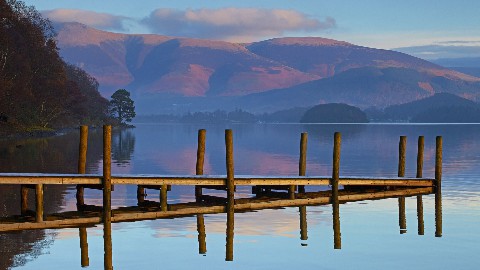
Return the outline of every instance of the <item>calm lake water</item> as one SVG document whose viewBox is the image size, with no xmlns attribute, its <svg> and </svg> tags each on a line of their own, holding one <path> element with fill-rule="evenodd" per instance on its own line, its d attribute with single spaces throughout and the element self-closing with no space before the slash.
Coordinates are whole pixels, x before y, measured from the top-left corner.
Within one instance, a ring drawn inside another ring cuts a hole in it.
<svg viewBox="0 0 480 270">
<path fill-rule="evenodd" d="M 332 163 L 333 135 L 336 130 L 342 133 L 340 176 L 397 176 L 399 136 L 406 135 L 408 139 L 407 148 L 406 177 L 415 177 L 417 137 L 425 135 L 424 177 L 434 178 L 435 136 L 443 135 L 443 237 L 435 237 L 434 194 L 423 196 L 424 220 L 424 235 L 418 235 L 416 197 L 406 197 L 407 232 L 400 235 L 398 198 L 347 203 L 340 206 L 342 249 L 334 249 L 334 235 L 332 227 L 332 209 L 330 205 L 305 207 L 309 239 L 301 240 L 299 207 L 263 210 L 245 213 L 235 213 L 234 261 L 226 261 L 226 226 L 227 214 L 208 214 L 203 216 L 206 235 L 206 254 L 200 254 L 197 227 L 197 216 L 112 224 L 113 264 L 115 269 L 407 269 L 478 269 L 480 244 L 480 125 L 405 125 L 401 124 L 333 125 L 270 124 L 262 125 L 242 125 L 137 124 L 135 129 L 114 132 L 112 141 L 113 173 L 152 174 L 195 174 L 197 130 L 204 127 L 207 131 L 205 174 L 225 174 L 224 129 L 231 128 L 234 133 L 235 174 L 298 175 L 298 163 L 300 132 L 308 132 L 307 175 L 331 175 Z M 55 230 L 36 230 L 0 234 L 0 269 L 80 269 L 82 264 L 78 227 Z M 74 132 L 53 138 L 15 141 L 0 141 L 0 172 L 40 172 L 75 173 L 77 165 L 78 133 Z M 46 213 L 76 210 L 75 187 L 46 186 L 45 191 Z M 89 269 L 103 269 L 103 225 L 87 228 Z M 20 211 L 19 186 L 0 185 L 0 216 L 18 215 Z M 101 173 L 102 153 L 102 130 L 90 130 L 87 166 L 87 173 Z M 112 195 L 112 207 L 137 206 L 136 187 L 118 185 Z M 195 202 L 194 187 L 174 187 L 168 194 L 168 204 Z M 102 191 L 86 190 L 84 199 L 87 204 L 102 205 Z M 236 198 L 251 196 L 250 187 L 237 187 Z M 148 190 L 146 199 L 159 202 L 158 191 Z M 307 187 L 307 191 L 325 190 L 325 187 Z M 222 192 L 205 190 L 204 194 L 225 194 Z M 34 206 L 34 197 L 30 196 L 29 206 Z"/>
</svg>

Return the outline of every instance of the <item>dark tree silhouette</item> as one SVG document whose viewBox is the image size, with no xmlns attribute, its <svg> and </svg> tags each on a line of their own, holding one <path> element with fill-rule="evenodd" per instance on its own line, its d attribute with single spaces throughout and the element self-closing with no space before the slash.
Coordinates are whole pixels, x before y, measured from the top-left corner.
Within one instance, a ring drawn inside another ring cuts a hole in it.
<svg viewBox="0 0 480 270">
<path fill-rule="evenodd" d="M 125 124 L 125 122 L 131 122 L 134 117 L 136 116 L 134 102 L 130 97 L 130 93 L 124 89 L 118 89 L 111 97 L 110 104 L 110 108 L 111 116 L 117 120 L 119 124 Z"/>
<path fill-rule="evenodd" d="M 72 125 L 87 124 L 84 120 L 93 118 L 104 119 L 106 115 L 107 101 L 98 94 L 98 84 L 82 71 L 66 65 L 59 55 L 55 39 L 55 33 L 49 21 L 43 18 L 39 12 L 33 7 L 26 6 L 23 2 L 15 0 L 0 0 L 0 119 L 1 131 L 10 130 L 33 130 Z M 98 105 L 100 109 L 96 110 L 89 110 L 85 104 L 87 102 Z M 87 88 L 84 82 L 91 83 Z M 91 112 L 98 113 L 94 118 Z"/>
</svg>

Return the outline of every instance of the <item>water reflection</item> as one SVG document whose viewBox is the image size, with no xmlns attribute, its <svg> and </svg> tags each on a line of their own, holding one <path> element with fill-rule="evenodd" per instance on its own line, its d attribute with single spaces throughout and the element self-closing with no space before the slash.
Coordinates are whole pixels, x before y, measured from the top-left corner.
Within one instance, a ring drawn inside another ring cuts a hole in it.
<svg viewBox="0 0 480 270">
<path fill-rule="evenodd" d="M 104 268 L 109 270 L 113 268 L 112 248 L 112 229 L 111 222 L 136 221 L 161 218 L 178 218 L 196 216 L 196 225 L 198 236 L 198 254 L 206 254 L 207 248 L 205 218 L 204 214 L 226 213 L 226 228 L 225 261 L 234 261 L 234 225 L 235 215 L 239 215 L 243 212 L 256 211 L 264 209 L 273 209 L 287 207 L 295 207 L 299 210 L 300 239 L 304 241 L 308 240 L 307 229 L 307 207 L 332 204 L 333 221 L 334 249 L 342 249 L 340 226 L 340 209 L 334 210 L 341 204 L 373 199 L 385 199 L 395 197 L 405 198 L 433 194 L 434 188 L 413 188 L 409 189 L 401 188 L 396 190 L 385 191 L 378 189 L 355 191 L 339 190 L 337 199 L 333 198 L 333 193 L 329 191 L 298 193 L 295 199 L 290 199 L 287 193 L 279 197 L 280 192 L 267 192 L 259 193 L 255 197 L 238 199 L 216 198 L 216 203 L 195 202 L 169 205 L 168 210 L 163 212 L 160 202 L 149 202 L 149 208 L 139 206 L 118 208 L 113 210 L 112 220 L 103 220 L 104 254 Z M 45 228 L 52 228 L 78 226 L 79 232 L 81 266 L 86 267 L 90 265 L 88 252 L 89 246 L 87 238 L 87 228 L 84 223 L 86 216 L 98 218 L 97 222 L 101 222 L 102 211 L 95 212 L 70 212 L 58 213 L 53 216 L 47 217 Z M 436 201 L 436 207 L 435 211 L 437 223 L 441 225 L 441 209 L 438 205 L 439 201 Z M 404 209 L 399 209 L 399 224 L 405 224 L 405 218 Z M 421 209 L 417 209 L 417 213 L 423 221 L 423 205 Z M 3 219 L 0 231 L 8 230 Z M 212 196 L 202 195 L 202 202 L 206 199 L 212 200 Z M 62 225 L 54 225 L 55 220 L 62 220 Z M 19 223 L 15 226 L 21 226 L 26 223 Z M 10 222 L 15 222 L 15 219 L 10 219 Z M 441 228 L 436 228 L 436 234 Z M 49 226 L 48 222 L 52 222 Z M 303 242 L 302 245 L 307 245 Z"/>
<path fill-rule="evenodd" d="M 135 135 L 133 129 L 115 129 L 112 133 L 112 158 L 114 163 L 119 167 L 123 167 L 129 164 L 135 149 Z"/>
</svg>

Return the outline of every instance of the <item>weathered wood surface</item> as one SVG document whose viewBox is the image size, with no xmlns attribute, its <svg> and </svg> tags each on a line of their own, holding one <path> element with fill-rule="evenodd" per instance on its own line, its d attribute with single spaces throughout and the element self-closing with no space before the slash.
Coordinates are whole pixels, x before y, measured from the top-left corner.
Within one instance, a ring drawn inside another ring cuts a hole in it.
<svg viewBox="0 0 480 270">
<path fill-rule="evenodd" d="M 219 186 L 226 185 L 227 175 L 158 175 L 148 174 L 126 175 L 113 175 L 111 177 L 112 184 L 151 185 L 204 185 Z M 92 184 L 97 185 L 102 184 L 102 175 L 96 174 L 86 174 L 82 175 L 76 174 L 11 173 L 0 173 L 0 184 Z M 266 176 L 244 175 L 235 175 L 235 185 L 312 185 L 325 186 L 330 185 L 331 177 L 327 176 Z M 339 185 L 377 185 L 400 186 L 425 187 L 434 186 L 435 179 L 427 178 L 390 177 L 365 177 L 348 176 L 339 178 Z"/>
<path fill-rule="evenodd" d="M 111 222 L 122 222 L 191 216 L 199 214 L 214 214 L 226 212 L 226 204 L 222 203 L 209 204 L 193 202 L 189 203 L 170 205 L 168 211 L 162 211 L 160 206 L 153 208 L 155 210 L 147 211 L 141 207 L 127 207 L 112 210 Z M 102 223 L 102 212 L 76 212 L 59 213 L 52 215 L 46 216 L 44 221 L 38 223 L 33 220 L 19 221 L 15 219 L 3 218 L 0 219 L 0 231 L 11 231 L 33 229 L 47 229 L 52 228 L 75 227 Z M 301 194 L 297 194 L 297 198 L 293 200 L 286 198 L 257 198 L 235 199 L 234 212 L 243 212 L 286 207 L 313 206 L 318 205 L 326 205 L 330 204 L 331 198 L 331 191 L 323 191 L 321 192 L 312 192 Z M 407 197 L 412 196 L 433 194 L 435 188 L 431 187 L 424 188 L 414 188 L 385 191 L 361 192 L 339 191 L 338 201 L 341 203 L 369 200 L 375 200 L 403 196 Z"/>
</svg>

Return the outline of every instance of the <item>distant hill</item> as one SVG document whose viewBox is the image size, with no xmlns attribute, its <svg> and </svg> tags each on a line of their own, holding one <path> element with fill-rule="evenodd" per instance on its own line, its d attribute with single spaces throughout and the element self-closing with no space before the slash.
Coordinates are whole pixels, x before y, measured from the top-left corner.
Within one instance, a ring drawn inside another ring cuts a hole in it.
<svg viewBox="0 0 480 270">
<path fill-rule="evenodd" d="M 329 78 L 309 82 L 288 88 L 269 91 L 250 95 L 240 98 L 237 105 L 248 110 L 271 111 L 299 106 L 310 106 L 320 103 L 345 103 L 362 108 L 375 107 L 384 108 L 396 104 L 406 103 L 431 96 L 437 92 L 449 92 L 477 99 L 479 95 L 480 83 L 453 80 L 443 77 L 429 75 L 412 69 L 402 68 L 387 68 L 383 69 L 371 67 L 351 69 Z"/>
<path fill-rule="evenodd" d="M 356 107 L 345 104 L 335 103 L 330 104 L 323 104 L 315 106 L 306 111 L 300 121 L 302 123 L 369 123 L 365 113 Z"/>
<path fill-rule="evenodd" d="M 431 61 L 437 64 L 462 73 L 477 77 L 480 77 L 480 57 L 470 57 L 466 58 L 446 58 L 438 59 Z"/>
<path fill-rule="evenodd" d="M 384 112 L 387 118 L 395 120 L 408 120 L 412 119 L 418 115 L 427 111 L 431 110 L 435 110 L 439 108 L 457 107 L 458 108 L 462 107 L 465 108 L 477 108 L 478 104 L 470 100 L 463 98 L 457 96 L 452 94 L 446 93 L 438 93 L 431 97 L 408 103 L 399 105 L 396 105 L 386 108 Z"/>
<path fill-rule="evenodd" d="M 153 35 L 131 35 L 114 33 L 97 30 L 78 23 L 57 24 L 59 52 L 65 60 L 84 69 L 99 81 L 102 94 L 108 97 L 117 88 L 125 88 L 131 92 L 139 113 L 174 113 L 178 110 L 187 111 L 242 108 L 252 112 L 269 112 L 298 107 L 312 106 L 321 103 L 345 103 L 365 108 L 373 106 L 383 108 L 388 106 L 417 100 L 441 92 L 449 92 L 474 100 L 479 99 L 480 78 L 458 72 L 403 53 L 364 47 L 345 42 L 317 37 L 301 38 L 280 38 L 246 44 L 239 44 L 209 40 Z"/>
<path fill-rule="evenodd" d="M 420 123 L 480 123 L 480 107 L 450 106 L 439 106 L 424 110 L 413 117 L 409 122 Z"/>
</svg>

